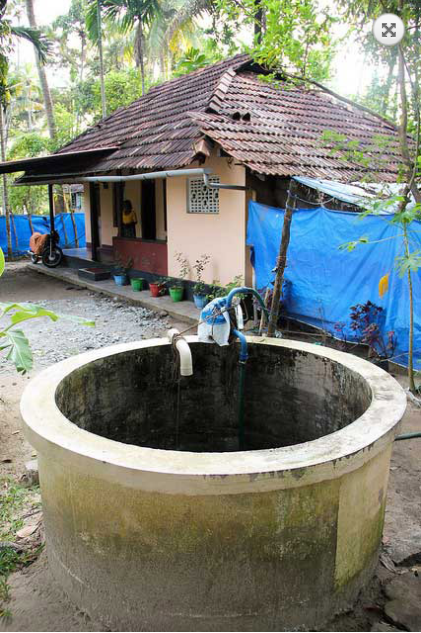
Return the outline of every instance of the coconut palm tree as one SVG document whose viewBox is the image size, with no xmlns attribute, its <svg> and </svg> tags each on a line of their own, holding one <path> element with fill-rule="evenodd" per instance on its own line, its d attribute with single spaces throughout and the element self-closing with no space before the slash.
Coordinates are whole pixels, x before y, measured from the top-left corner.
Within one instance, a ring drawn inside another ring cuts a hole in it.
<svg viewBox="0 0 421 633">
<path fill-rule="evenodd" d="M 44 100 L 44 104 L 50 138 L 54 144 L 57 135 L 51 94 L 43 61 L 37 48 L 35 48 L 35 52 L 36 64 Z M 37 31 L 37 26 L 34 9 L 34 0 L 26 0 L 26 7 L 28 19 L 31 29 Z"/>
<path fill-rule="evenodd" d="M 8 82 L 8 59 L 17 38 L 22 38 L 31 42 L 34 46 L 38 54 L 41 61 L 45 61 L 48 45 L 45 39 L 37 29 L 17 26 L 12 25 L 9 20 L 5 18 L 6 8 L 6 0 L 0 0 L 0 158 L 3 163 L 6 159 L 6 137 L 5 120 L 6 110 L 9 102 L 10 94 Z M 13 257 L 10 224 L 10 212 L 6 173 L 2 175 L 3 192 L 3 202 L 6 219 L 7 247 L 9 259 Z"/>
<path fill-rule="evenodd" d="M 215 0 L 169 0 L 171 4 L 174 4 L 175 11 L 173 13 L 172 17 L 168 22 L 165 37 L 166 42 L 171 42 L 178 32 L 188 25 L 194 18 L 199 16 L 206 12 L 210 13 L 216 4 Z"/>
<path fill-rule="evenodd" d="M 43 98 L 40 86 L 32 64 L 26 63 L 9 76 L 9 82 L 11 97 L 8 109 L 8 118 L 14 120 L 14 126 L 24 129 L 26 126 L 27 131 L 31 132 L 41 127 L 44 120 L 44 111 Z M 6 127 L 10 130 L 10 126 L 6 120 Z M 6 135 L 6 145 L 8 139 Z"/>
<path fill-rule="evenodd" d="M 105 88 L 105 74 L 104 61 L 103 42 L 102 9 L 103 4 L 102 0 L 87 0 L 86 23 L 88 36 L 91 41 L 98 46 L 100 73 L 101 101 L 102 109 L 102 117 L 104 118 L 107 112 Z"/>
<path fill-rule="evenodd" d="M 159 60 L 160 71 L 162 79 L 169 79 L 172 65 L 172 60 L 173 56 L 185 53 L 190 48 L 200 46 L 200 41 L 203 36 L 203 32 L 194 22 L 195 15 L 185 11 L 189 0 L 162 0 L 162 14 L 159 20 L 154 20 L 151 25 L 148 31 L 146 43 L 146 52 L 149 60 Z M 179 16 L 183 13 L 183 17 Z"/>
<path fill-rule="evenodd" d="M 124 34 L 134 29 L 135 33 L 135 40 L 134 47 L 135 61 L 140 70 L 142 85 L 142 94 L 145 94 L 145 35 L 153 20 L 157 18 L 161 15 L 161 0 L 100 0 L 104 19 L 108 22 L 115 23 Z M 93 26 L 97 0 L 88 0 L 88 28 Z"/>
</svg>

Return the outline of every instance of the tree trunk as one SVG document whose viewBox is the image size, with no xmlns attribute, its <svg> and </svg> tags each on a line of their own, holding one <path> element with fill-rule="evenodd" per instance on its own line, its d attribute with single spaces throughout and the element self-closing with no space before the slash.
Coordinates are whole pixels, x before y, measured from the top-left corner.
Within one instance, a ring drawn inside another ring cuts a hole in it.
<svg viewBox="0 0 421 633">
<path fill-rule="evenodd" d="M 143 26 L 141 18 L 139 16 L 138 21 L 138 25 L 136 33 L 136 41 L 135 45 L 136 57 L 136 63 L 140 69 L 142 90 L 142 97 L 145 93 L 145 79 L 144 56 L 144 41 Z"/>
<path fill-rule="evenodd" d="M 407 169 L 407 182 L 410 183 L 410 190 L 416 202 L 421 204 L 421 193 L 418 189 L 415 183 L 415 179 L 411 178 L 412 171 L 414 167 L 414 163 L 411 159 L 408 143 L 408 110 L 406 89 L 405 82 L 405 62 L 403 52 L 401 46 L 399 46 L 399 84 L 400 94 L 401 116 L 401 120 L 399 128 L 399 139 L 401 152 L 404 163 Z"/>
<path fill-rule="evenodd" d="M 34 51 L 39 79 L 42 91 L 45 111 L 50 138 L 55 146 L 57 142 L 57 132 L 55 123 L 53 105 L 45 68 L 40 59 L 38 52 L 34 48 Z M 30 27 L 34 29 L 38 28 L 35 16 L 34 7 L 34 0 L 26 0 L 26 6 L 28 19 Z M 63 197 L 62 194 L 59 198 L 59 212 L 63 212 Z"/>
<path fill-rule="evenodd" d="M 402 48 L 399 44 L 399 72 L 398 72 L 400 95 L 401 115 L 401 122 L 399 128 L 399 137 L 401 152 L 406 168 L 406 186 L 404 190 L 403 199 L 400 203 L 399 208 L 400 212 L 404 211 L 409 202 L 409 192 L 411 192 L 417 204 L 421 202 L 421 193 L 418 189 L 415 180 L 417 169 L 417 159 L 419 150 L 418 146 L 420 138 L 420 115 L 418 103 L 415 104 L 417 123 L 415 158 L 412 161 L 409 149 L 407 136 L 408 130 L 408 108 L 405 81 L 405 60 Z M 412 393 L 416 393 L 414 378 L 413 355 L 414 315 L 413 289 L 411 272 L 409 269 L 407 274 L 410 305 L 410 319 L 408 341 L 408 371 L 409 389 Z M 410 253 L 407 224 L 403 223 L 403 227 L 405 256 L 409 257 Z M 418 94 L 414 94 L 414 99 L 418 99 Z"/>
<path fill-rule="evenodd" d="M 411 272 L 408 268 L 407 274 L 410 305 L 410 321 L 408 341 L 408 368 L 409 390 L 415 394 L 416 390 L 414 379 L 413 354 L 413 343 L 414 321 L 413 289 Z M 407 226 L 404 224 L 404 238 L 405 256 L 410 257 L 409 238 L 408 240 Z"/>
<path fill-rule="evenodd" d="M 16 227 L 16 225 L 13 213 L 11 211 L 10 214 L 10 223 L 13 229 L 13 232 L 15 239 L 16 250 L 19 251 L 19 246 L 18 235 Z"/>
<path fill-rule="evenodd" d="M 71 219 L 73 227 L 74 235 L 74 247 L 77 248 L 79 247 L 78 235 L 77 231 L 77 227 L 76 222 L 74 216 L 74 210 L 72 207 L 70 210 Z"/>
<path fill-rule="evenodd" d="M 263 30 L 264 15 L 261 0 L 255 0 L 254 7 L 255 5 L 254 28 L 254 32 L 256 43 L 259 44 L 261 43 Z"/>
<path fill-rule="evenodd" d="M 11 260 L 13 255 L 12 248 L 12 243 L 10 221 L 10 212 L 8 194 L 7 176 L 3 173 L 2 177 L 3 189 L 3 202 L 6 220 L 7 251 L 8 257 Z M 6 161 L 6 149 L 5 136 L 4 113 L 3 105 L 0 102 L 0 142 L 1 158 L 2 162 Z"/>
<path fill-rule="evenodd" d="M 102 117 L 103 118 L 107 116 L 106 106 L 105 82 L 103 52 L 102 35 L 101 5 L 99 0 L 97 0 L 97 18 L 98 40 L 98 44 L 100 67 L 100 75 L 101 95 Z"/>
<path fill-rule="evenodd" d="M 79 78 L 79 83 L 81 84 L 83 83 L 85 66 L 86 58 L 86 35 L 85 31 L 80 32 L 81 44 L 81 62 Z M 76 134 L 78 135 L 80 132 L 81 113 L 79 108 L 76 117 Z"/>
<path fill-rule="evenodd" d="M 31 237 L 34 232 L 33 224 L 32 219 L 31 213 L 29 211 L 28 214 L 28 221 L 31 233 Z"/>
<path fill-rule="evenodd" d="M 294 181 L 291 181 L 288 193 L 284 218 L 280 247 L 276 267 L 276 273 L 270 314 L 268 328 L 268 337 L 274 337 L 278 319 L 280 298 L 281 296 L 283 281 L 287 258 L 287 252 L 290 239 L 290 227 L 295 206 L 295 199 L 292 192 L 294 185 Z"/>
<path fill-rule="evenodd" d="M 50 138 L 54 141 L 56 141 L 56 129 L 51 95 L 45 69 L 40 59 L 38 52 L 34 49 L 37 68 L 42 91 L 49 133 Z M 35 16 L 33 0 L 26 0 L 26 6 L 28 19 L 30 27 L 34 29 L 38 29 Z"/>
</svg>

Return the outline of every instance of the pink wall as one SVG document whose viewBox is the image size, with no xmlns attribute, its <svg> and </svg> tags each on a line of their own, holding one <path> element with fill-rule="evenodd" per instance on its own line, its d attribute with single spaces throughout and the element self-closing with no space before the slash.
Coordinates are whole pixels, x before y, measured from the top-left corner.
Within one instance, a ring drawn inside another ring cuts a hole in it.
<svg viewBox="0 0 421 633">
<path fill-rule="evenodd" d="M 204 273 L 204 280 L 209 283 L 218 278 L 222 284 L 228 284 L 236 275 L 246 276 L 246 254 L 245 250 L 246 228 L 246 191 L 220 190 L 219 214 L 191 214 L 187 212 L 187 177 L 182 177 L 167 178 L 168 249 L 168 275 L 179 277 L 179 265 L 175 258 L 175 252 L 183 252 L 191 265 L 203 254 L 211 255 L 211 260 Z M 235 163 L 233 159 L 213 156 L 204 165 L 192 164 L 185 168 L 210 167 L 216 175 L 220 176 L 221 183 L 245 186 L 245 168 Z M 189 279 L 194 279 L 192 273 Z"/>
</svg>

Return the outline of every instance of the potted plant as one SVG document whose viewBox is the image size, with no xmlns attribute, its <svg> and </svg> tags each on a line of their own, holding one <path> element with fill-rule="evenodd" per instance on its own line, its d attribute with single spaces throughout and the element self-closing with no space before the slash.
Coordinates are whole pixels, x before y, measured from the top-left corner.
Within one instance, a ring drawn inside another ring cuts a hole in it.
<svg viewBox="0 0 421 633">
<path fill-rule="evenodd" d="M 129 285 L 129 280 L 128 273 L 132 266 L 133 262 L 131 258 L 124 260 L 121 258 L 117 258 L 115 261 L 115 267 L 114 265 L 113 275 L 115 283 L 120 286 Z"/>
<path fill-rule="evenodd" d="M 133 277 L 131 278 L 130 279 L 130 283 L 133 291 L 141 291 L 143 290 L 144 282 L 144 278 L 137 277 Z"/>
<path fill-rule="evenodd" d="M 228 293 L 224 287 L 222 287 L 219 279 L 214 279 L 209 287 L 206 297 L 207 303 L 211 302 L 213 299 L 223 297 L 227 295 Z"/>
<path fill-rule="evenodd" d="M 383 326 L 385 319 L 384 309 L 368 300 L 365 304 L 357 304 L 351 307 L 350 314 L 350 327 L 358 341 L 368 346 L 368 360 L 380 366 L 387 371 L 388 368 L 388 359 L 394 356 L 396 345 L 396 337 L 394 331 L 383 332 Z"/>
<path fill-rule="evenodd" d="M 184 292 L 184 287 L 183 280 L 188 276 L 189 272 L 189 264 L 187 259 L 182 253 L 178 252 L 174 255 L 179 264 L 179 276 L 176 280 L 171 280 L 169 287 L 169 292 L 171 297 L 174 302 L 178 302 L 182 300 Z"/>
<path fill-rule="evenodd" d="M 202 309 L 208 302 L 205 284 L 202 277 L 205 266 L 209 263 L 210 259 L 209 255 L 205 254 L 198 258 L 193 266 L 196 276 L 196 282 L 193 288 L 193 296 L 194 302 L 197 308 Z"/>
<path fill-rule="evenodd" d="M 166 288 L 167 278 L 162 277 L 157 279 L 152 282 L 149 282 L 149 286 L 150 292 L 152 297 L 159 297 L 165 294 Z"/>
</svg>

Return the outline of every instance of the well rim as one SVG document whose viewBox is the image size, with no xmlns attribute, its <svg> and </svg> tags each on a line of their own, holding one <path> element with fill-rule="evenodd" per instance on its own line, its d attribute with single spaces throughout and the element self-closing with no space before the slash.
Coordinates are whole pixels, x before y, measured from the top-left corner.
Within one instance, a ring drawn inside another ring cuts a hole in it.
<svg viewBox="0 0 421 633">
<path fill-rule="evenodd" d="M 27 386 L 21 399 L 21 413 L 27 438 L 40 453 L 59 450 L 63 459 L 67 458 L 92 471 L 92 465 L 97 476 L 116 479 L 125 485 L 166 492 L 182 492 L 186 494 L 217 493 L 219 489 L 233 488 L 229 492 L 240 492 L 255 488 L 270 489 L 303 485 L 339 476 L 362 465 L 392 442 L 406 407 L 406 394 L 396 380 L 380 368 L 360 358 L 334 349 L 294 340 L 263 337 L 247 337 L 249 344 L 278 346 L 314 355 L 339 363 L 359 375 L 368 385 L 371 392 L 371 403 L 362 415 L 342 429 L 313 440 L 280 448 L 214 453 L 165 450 L 126 444 L 100 436 L 79 428 L 61 413 L 55 399 L 56 390 L 63 379 L 78 368 L 105 357 L 151 346 L 171 345 L 165 337 L 116 345 L 78 355 L 62 361 L 39 373 Z M 188 343 L 199 343 L 198 336 L 186 336 Z M 179 482 L 171 481 L 175 476 Z"/>
</svg>

